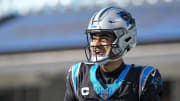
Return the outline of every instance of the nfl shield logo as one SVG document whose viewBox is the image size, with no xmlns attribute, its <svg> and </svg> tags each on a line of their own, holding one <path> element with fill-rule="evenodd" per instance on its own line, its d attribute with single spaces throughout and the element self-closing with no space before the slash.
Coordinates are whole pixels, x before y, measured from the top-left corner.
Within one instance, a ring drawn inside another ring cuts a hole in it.
<svg viewBox="0 0 180 101">
<path fill-rule="evenodd" d="M 108 97 L 108 93 L 107 92 L 103 92 L 105 93 L 102 93 L 102 97 L 105 99 L 109 98 Z"/>
</svg>

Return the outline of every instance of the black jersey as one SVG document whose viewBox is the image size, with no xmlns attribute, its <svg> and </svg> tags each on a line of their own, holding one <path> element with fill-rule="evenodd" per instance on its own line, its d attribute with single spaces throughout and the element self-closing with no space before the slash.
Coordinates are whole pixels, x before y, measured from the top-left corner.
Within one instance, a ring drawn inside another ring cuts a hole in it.
<svg viewBox="0 0 180 101">
<path fill-rule="evenodd" d="M 131 65 L 125 64 L 123 63 L 120 68 L 110 73 L 103 72 L 99 66 L 95 64 L 83 63 L 78 63 L 70 68 L 68 72 L 66 85 L 66 89 L 64 101 L 160 101 L 160 94 L 162 90 L 162 80 L 160 74 L 157 69 L 151 66 L 136 66 L 132 64 Z"/>
</svg>

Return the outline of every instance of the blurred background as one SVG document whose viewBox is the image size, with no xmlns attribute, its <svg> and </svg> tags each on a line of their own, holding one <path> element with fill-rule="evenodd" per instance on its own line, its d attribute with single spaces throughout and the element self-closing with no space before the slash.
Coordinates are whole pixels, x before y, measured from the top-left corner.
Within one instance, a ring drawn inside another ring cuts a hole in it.
<svg viewBox="0 0 180 101">
<path fill-rule="evenodd" d="M 67 71 L 70 66 L 80 61 L 86 60 L 83 49 L 86 45 L 85 29 L 87 28 L 89 20 L 93 13 L 107 6 L 118 6 L 127 9 L 135 17 L 138 31 L 137 39 L 138 41 L 137 47 L 133 49 L 124 57 L 125 62 L 128 64 L 134 63 L 144 65 L 152 65 L 159 69 L 162 75 L 164 82 L 164 94 L 161 101 L 179 101 L 180 99 L 179 93 L 180 93 L 180 38 L 180 12 L 180 0 L 0 0 L 0 101 L 63 101 Z"/>
</svg>

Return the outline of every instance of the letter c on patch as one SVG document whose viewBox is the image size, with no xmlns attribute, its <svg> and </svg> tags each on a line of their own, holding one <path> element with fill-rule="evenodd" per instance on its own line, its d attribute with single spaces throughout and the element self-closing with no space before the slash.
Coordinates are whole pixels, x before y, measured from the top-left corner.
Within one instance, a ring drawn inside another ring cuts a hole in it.
<svg viewBox="0 0 180 101">
<path fill-rule="evenodd" d="M 89 95 L 89 88 L 87 87 L 83 87 L 81 90 L 81 94 L 84 95 Z"/>
</svg>

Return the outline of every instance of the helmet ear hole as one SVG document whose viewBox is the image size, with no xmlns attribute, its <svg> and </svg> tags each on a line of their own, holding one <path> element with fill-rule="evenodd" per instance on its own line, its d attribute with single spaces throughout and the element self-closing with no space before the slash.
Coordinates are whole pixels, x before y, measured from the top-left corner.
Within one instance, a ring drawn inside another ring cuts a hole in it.
<svg viewBox="0 0 180 101">
<path fill-rule="evenodd" d="M 129 37 L 125 39 L 126 42 L 130 42 L 128 41 L 132 38 L 130 37 Z"/>
</svg>

